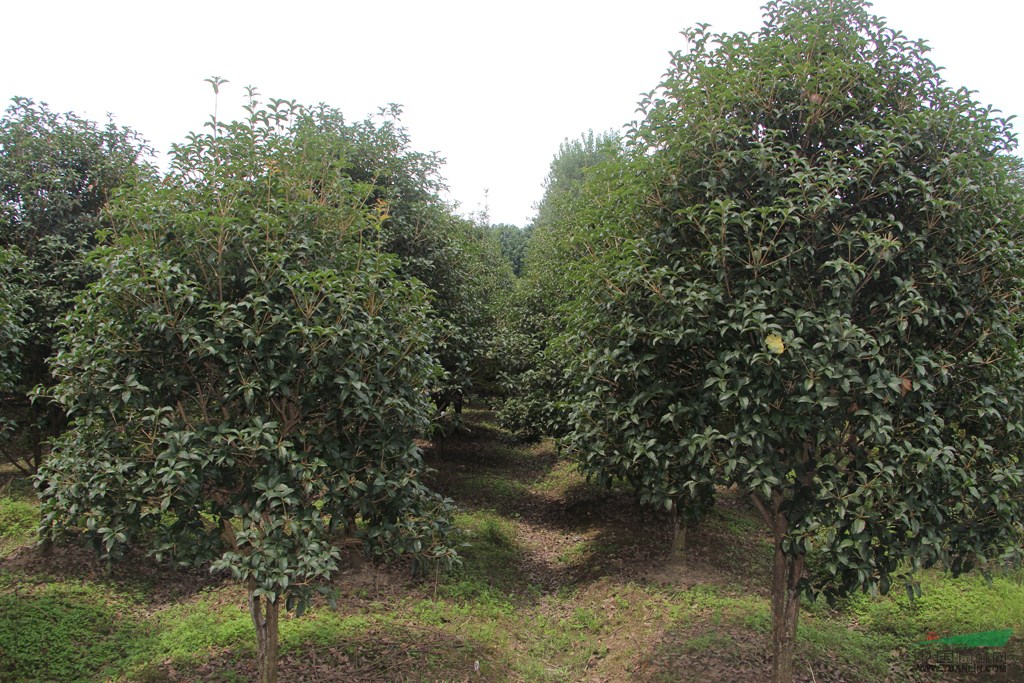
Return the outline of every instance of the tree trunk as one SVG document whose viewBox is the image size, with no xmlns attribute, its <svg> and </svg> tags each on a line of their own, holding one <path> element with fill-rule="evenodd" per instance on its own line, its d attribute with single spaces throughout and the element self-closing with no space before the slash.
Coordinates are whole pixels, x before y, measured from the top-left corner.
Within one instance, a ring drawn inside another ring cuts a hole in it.
<svg viewBox="0 0 1024 683">
<path fill-rule="evenodd" d="M 804 556 L 791 557 L 785 554 L 781 548 L 781 537 L 776 537 L 771 600 L 772 616 L 772 648 L 773 658 L 772 683 L 791 683 L 793 679 L 795 639 L 797 630 L 800 598 L 798 587 L 803 572 Z"/>
<path fill-rule="evenodd" d="M 803 574 L 805 559 L 804 555 L 791 556 L 784 552 L 782 545 L 788 531 L 788 521 L 782 509 L 784 498 L 778 491 L 772 493 L 771 508 L 756 494 L 751 494 L 751 499 L 772 531 L 774 539 L 774 555 L 771 600 L 772 624 L 772 683 L 792 683 L 794 670 L 794 653 L 799 611 L 799 584 Z"/>
<path fill-rule="evenodd" d="M 30 418 L 29 438 L 31 446 L 32 458 L 32 474 L 37 473 L 41 467 L 42 463 L 42 449 L 43 437 L 40 425 L 41 416 L 34 400 L 30 406 Z"/>
<path fill-rule="evenodd" d="M 259 678 L 259 683 L 277 683 L 278 677 L 278 648 L 279 644 L 278 615 L 279 601 L 269 601 L 253 594 L 256 587 L 254 580 L 250 579 L 249 584 L 249 601 L 250 613 L 256 630 L 258 650 Z"/>
<path fill-rule="evenodd" d="M 671 555 L 674 558 L 680 556 L 685 548 L 685 544 L 687 529 L 687 524 L 679 514 L 678 508 L 678 504 L 674 502 L 671 513 L 671 520 L 673 536 L 672 538 Z"/>
</svg>

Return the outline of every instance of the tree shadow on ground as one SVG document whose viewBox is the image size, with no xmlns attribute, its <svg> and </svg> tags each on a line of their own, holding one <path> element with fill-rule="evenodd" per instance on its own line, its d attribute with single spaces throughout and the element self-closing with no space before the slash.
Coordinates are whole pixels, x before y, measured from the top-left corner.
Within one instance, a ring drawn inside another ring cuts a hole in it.
<svg viewBox="0 0 1024 683">
<path fill-rule="evenodd" d="M 436 471 L 429 483 L 467 511 L 487 514 L 490 510 L 517 524 L 516 536 L 522 551 L 518 556 L 520 591 L 530 586 L 548 592 L 611 577 L 621 581 L 652 580 L 658 583 L 742 583 L 759 593 L 767 593 L 771 554 L 769 535 L 750 505 L 730 491 L 720 491 L 719 504 L 705 520 L 688 530 L 686 547 L 678 556 L 671 555 L 673 527 L 669 514 L 639 505 L 635 495 L 624 488 L 604 489 L 582 479 L 570 462 L 559 458 L 551 442 L 513 449 L 502 444 L 503 434 L 488 423 L 489 413 L 475 412 L 467 416 L 467 429 L 432 445 L 427 452 L 427 461 Z"/>
<path fill-rule="evenodd" d="M 731 683 L 738 681 L 766 681 L 771 679 L 770 639 L 768 634 L 739 626 L 717 626 L 701 623 L 666 632 L 652 652 L 638 660 L 630 672 L 632 680 L 648 683 Z M 794 683 L 856 683 L 864 680 L 833 661 L 802 657 L 798 654 Z"/>
<path fill-rule="evenodd" d="M 225 573 L 211 574 L 208 568 L 193 568 L 179 567 L 166 562 L 158 562 L 137 549 L 129 548 L 124 558 L 113 563 L 109 570 L 94 551 L 72 541 L 54 544 L 48 552 L 35 545 L 23 546 L 0 561 L 0 570 L 33 582 L 35 576 L 51 579 L 109 583 L 122 592 L 143 591 L 148 602 L 156 607 L 185 600 L 208 588 L 231 582 Z"/>
<path fill-rule="evenodd" d="M 401 681 L 474 680 L 499 681 L 508 680 L 511 674 L 501 666 L 488 648 L 470 640 L 434 629 L 414 627 L 372 626 L 357 634 L 334 640 L 313 639 L 291 647 L 283 646 L 279 662 L 280 681 L 330 683 L 379 683 Z M 179 667 L 167 662 L 151 666 L 131 678 L 140 683 L 231 683 L 258 679 L 254 653 L 233 651 L 218 655 L 198 665 Z"/>
</svg>

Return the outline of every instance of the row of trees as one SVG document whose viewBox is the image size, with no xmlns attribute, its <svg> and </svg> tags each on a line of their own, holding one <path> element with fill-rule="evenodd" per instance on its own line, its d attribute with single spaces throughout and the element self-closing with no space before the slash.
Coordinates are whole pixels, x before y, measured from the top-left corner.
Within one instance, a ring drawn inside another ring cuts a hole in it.
<svg viewBox="0 0 1024 683">
<path fill-rule="evenodd" d="M 720 487 L 736 486 L 760 513 L 774 538 L 772 593 L 774 679 L 789 680 L 800 599 L 863 590 L 884 592 L 917 568 L 940 564 L 957 572 L 1019 560 L 1023 528 L 1021 315 L 1024 178 L 1009 123 L 944 82 L 923 48 L 873 16 L 861 0 L 772 0 L 758 34 L 718 35 L 698 26 L 625 137 L 592 134 L 565 144 L 556 156 L 531 236 L 507 228 L 483 230 L 439 202 L 438 157 L 412 152 L 395 110 L 352 124 L 333 109 L 251 97 L 245 122 L 218 122 L 174 149 L 171 171 L 163 177 L 139 162 L 146 149 L 132 131 L 92 126 L 21 99 L 4 119 L 0 326 L 0 382 L 7 421 L 19 421 L 36 451 L 24 467 L 39 466 L 46 429 L 58 436 L 38 478 L 47 537 L 83 532 L 110 559 L 131 542 L 146 542 L 155 554 L 229 569 L 249 586 L 265 681 L 274 677 L 278 599 L 302 608 L 315 588 L 338 571 L 346 544 L 383 557 L 405 554 L 426 561 L 449 561 L 450 504 L 422 486 L 423 463 L 412 438 L 426 433 L 436 405 L 452 403 L 504 358 L 502 421 L 522 436 L 553 435 L 599 483 L 629 483 L 644 502 L 671 511 L 682 530 L 705 514 Z M 57 173 L 66 154 L 45 157 L 67 128 L 102 151 L 96 170 Z M 67 205 L 89 220 L 70 232 L 46 211 Z M 39 151 L 12 136 L 38 120 Z"/>
<path fill-rule="evenodd" d="M 859 0 L 785 0 L 766 3 L 764 27 L 756 34 L 714 34 L 704 25 L 685 32 L 689 48 L 675 54 L 665 80 L 642 102 L 643 120 L 630 128 L 624 142 L 587 138 L 562 148 L 513 300 L 506 341 L 522 349 L 503 416 L 512 428 L 555 435 L 594 480 L 632 484 L 643 501 L 675 513 L 682 524 L 700 519 L 720 487 L 736 487 L 759 512 L 774 539 L 772 594 L 774 681 L 790 681 L 800 598 L 865 590 L 883 593 L 921 567 L 942 565 L 956 573 L 1019 561 L 1024 533 L 1022 298 L 1024 284 L 1024 179 L 1008 121 L 945 83 L 923 46 L 889 27 Z M 588 169 L 582 175 L 564 172 L 561 163 Z"/>
<path fill-rule="evenodd" d="M 451 504 L 422 484 L 425 467 L 414 439 L 430 434 L 438 407 L 469 391 L 490 347 L 499 296 L 511 285 L 512 270 L 496 234 L 457 216 L 438 198 L 440 158 L 412 151 L 393 107 L 366 121 L 350 123 L 336 110 L 274 99 L 262 105 L 250 89 L 245 121 L 216 121 L 173 148 L 169 172 L 162 175 L 144 162 L 148 151 L 136 133 L 110 124 L 105 128 L 21 98 L 6 111 L 0 135 L 0 185 L 4 190 L 0 228 L 0 376 L 5 456 L 26 471 L 37 471 L 44 539 L 83 534 L 109 562 L 133 544 L 145 546 L 158 558 L 225 569 L 248 586 L 263 681 L 275 680 L 279 605 L 299 609 L 342 568 L 349 547 L 381 559 L 412 557 L 414 563 L 451 561 Z"/>
</svg>

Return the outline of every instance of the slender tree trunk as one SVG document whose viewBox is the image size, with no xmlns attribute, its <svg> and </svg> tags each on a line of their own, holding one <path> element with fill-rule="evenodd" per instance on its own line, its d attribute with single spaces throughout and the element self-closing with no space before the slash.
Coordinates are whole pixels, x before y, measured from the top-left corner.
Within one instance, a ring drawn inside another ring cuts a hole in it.
<svg viewBox="0 0 1024 683">
<path fill-rule="evenodd" d="M 799 584 L 803 574 L 805 559 L 803 555 L 791 556 L 784 552 L 782 544 L 788 531 L 788 521 L 782 509 L 783 497 L 779 492 L 774 492 L 770 510 L 757 494 L 752 494 L 751 499 L 772 531 L 774 539 L 774 555 L 771 600 L 772 624 L 772 683 L 792 683 L 794 670 L 794 654 L 800 602 Z"/>
<path fill-rule="evenodd" d="M 30 426 L 29 431 L 32 456 L 32 473 L 38 472 L 42 464 L 42 447 L 43 437 L 39 422 L 41 418 L 40 414 L 35 402 L 32 402 L 30 408 Z"/>
<path fill-rule="evenodd" d="M 250 579 L 249 584 L 249 601 L 250 613 L 256 630 L 258 651 L 259 677 L 259 683 L 277 683 L 278 677 L 278 649 L 279 645 L 278 614 L 279 601 L 269 601 L 253 594 L 256 587 L 255 581 Z"/>
<path fill-rule="evenodd" d="M 678 504 L 674 502 L 671 513 L 672 535 L 671 556 L 676 557 L 680 556 L 685 548 L 687 525 L 679 514 L 678 508 Z"/>
<path fill-rule="evenodd" d="M 803 572 L 804 556 L 793 557 L 785 555 L 781 547 L 780 539 L 776 538 L 771 600 L 772 614 L 772 645 L 773 661 L 772 683 L 791 683 L 793 679 L 795 640 L 797 630 L 800 598 L 798 590 L 798 585 Z"/>
</svg>

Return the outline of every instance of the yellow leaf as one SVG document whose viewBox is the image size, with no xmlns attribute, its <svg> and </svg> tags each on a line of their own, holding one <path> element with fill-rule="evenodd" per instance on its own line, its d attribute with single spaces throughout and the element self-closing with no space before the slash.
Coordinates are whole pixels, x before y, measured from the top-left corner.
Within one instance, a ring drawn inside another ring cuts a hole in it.
<svg viewBox="0 0 1024 683">
<path fill-rule="evenodd" d="M 765 342 L 770 352 L 777 355 L 783 353 L 785 349 L 785 346 L 781 337 L 776 334 L 770 334 L 765 338 Z"/>
</svg>

